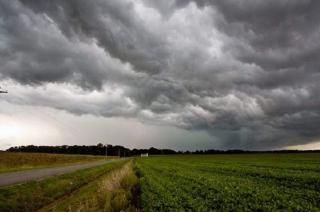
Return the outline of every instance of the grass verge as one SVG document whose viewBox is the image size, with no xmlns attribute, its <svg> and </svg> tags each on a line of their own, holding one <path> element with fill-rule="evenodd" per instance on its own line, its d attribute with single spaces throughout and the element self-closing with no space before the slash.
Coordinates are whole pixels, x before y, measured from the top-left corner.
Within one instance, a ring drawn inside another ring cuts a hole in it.
<svg viewBox="0 0 320 212">
<path fill-rule="evenodd" d="M 40 211 L 86 211 L 140 211 L 139 207 L 138 196 L 139 189 L 138 186 L 138 180 L 133 169 L 133 163 L 134 162 L 130 161 L 120 168 L 112 171 L 87 185 L 82 187 L 70 196 L 61 199 L 41 209 Z"/>
<path fill-rule="evenodd" d="M 119 161 L 115 161 L 111 163 L 92 168 L 85 169 L 74 172 L 56 176 L 46 178 L 40 181 L 32 181 L 25 183 L 11 186 L 1 187 L 0 190 L 0 211 L 6 212 L 7 211 L 34 211 L 47 205 L 65 196 L 67 196 L 82 187 L 111 171 L 115 170 L 124 165 L 126 161 L 123 160 Z"/>
</svg>

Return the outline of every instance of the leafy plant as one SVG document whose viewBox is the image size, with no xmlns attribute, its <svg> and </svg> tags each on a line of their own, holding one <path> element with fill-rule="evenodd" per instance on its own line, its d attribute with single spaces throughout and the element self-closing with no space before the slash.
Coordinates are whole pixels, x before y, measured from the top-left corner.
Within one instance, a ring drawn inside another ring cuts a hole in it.
<svg viewBox="0 0 320 212">
<path fill-rule="evenodd" d="M 140 176 L 142 208 L 146 211 L 210 211 L 214 210 L 225 211 L 320 211 L 320 154 L 309 154 L 267 154 L 192 156 L 175 156 L 140 158 L 136 161 Z"/>
</svg>

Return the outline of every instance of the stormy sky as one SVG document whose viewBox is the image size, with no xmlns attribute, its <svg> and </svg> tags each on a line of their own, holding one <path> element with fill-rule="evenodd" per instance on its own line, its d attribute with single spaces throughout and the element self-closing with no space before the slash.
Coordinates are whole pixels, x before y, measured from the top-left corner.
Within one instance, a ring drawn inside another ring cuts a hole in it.
<svg viewBox="0 0 320 212">
<path fill-rule="evenodd" d="M 49 0 L 0 0 L 0 86 L 9 90 L 9 94 L 0 94 L 0 150 L 10 146 L 30 144 L 43 145 L 111 143 L 140 148 L 150 147 L 182 149 L 247 149 L 320 148 L 320 0 L 169 0 L 165 1 L 151 0 Z"/>
</svg>

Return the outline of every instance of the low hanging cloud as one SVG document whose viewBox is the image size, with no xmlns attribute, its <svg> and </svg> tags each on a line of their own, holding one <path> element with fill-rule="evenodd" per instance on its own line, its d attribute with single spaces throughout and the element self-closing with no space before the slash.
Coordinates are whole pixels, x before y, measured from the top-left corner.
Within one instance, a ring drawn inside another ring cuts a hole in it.
<svg viewBox="0 0 320 212">
<path fill-rule="evenodd" d="M 237 0 L 210 1 L 206 0 L 172 0 L 168 1 L 146 0 L 65 0 L 42 1 L 38 0 L 0 0 L 0 79 L 9 85 L 10 95 L 1 98 L 12 103 L 45 106 L 67 111 L 76 114 L 92 114 L 97 116 L 134 118 L 148 123 L 174 126 L 190 130 L 204 130 L 220 141 L 222 148 L 250 148 L 263 149 L 278 148 L 309 143 L 320 139 L 320 83 L 320 27 L 320 2 L 315 0 L 268 1 L 256 0 L 241 1 Z"/>
</svg>

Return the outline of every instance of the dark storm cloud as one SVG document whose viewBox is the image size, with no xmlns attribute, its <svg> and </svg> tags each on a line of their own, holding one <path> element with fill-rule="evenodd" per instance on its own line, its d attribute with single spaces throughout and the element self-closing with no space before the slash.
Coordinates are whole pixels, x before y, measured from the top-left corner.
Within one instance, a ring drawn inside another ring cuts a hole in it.
<svg viewBox="0 0 320 212">
<path fill-rule="evenodd" d="M 69 1 L 59 0 L 50 2 L 22 0 L 21 2 L 38 13 L 45 13 L 52 17 L 59 26 L 62 31 L 69 37 L 82 35 L 86 37 L 90 37 L 96 39 L 98 44 L 102 46 L 113 56 L 131 64 L 139 71 L 146 71 L 151 74 L 159 72 L 165 65 L 166 53 L 163 47 L 166 44 L 162 42 L 159 34 L 150 32 L 146 27 L 140 24 L 140 19 L 133 13 L 133 2 L 112 0 L 110 1 L 98 0 L 91 2 L 84 0 L 75 0 Z"/>
<path fill-rule="evenodd" d="M 167 124 L 191 130 L 205 130 L 220 141 L 222 148 L 275 148 L 312 142 L 320 139 L 320 132 L 317 127 L 320 121 L 320 70 L 320 22 L 320 3 L 315 0 L 268 1 L 258 0 L 185 1 L 181 0 L 160 1 L 152 0 L 72 0 L 68 1 L 58 0 L 49 1 L 31 0 L 10 1 L 0 0 L 0 78 L 18 82 L 22 85 L 28 84 L 34 87 L 22 96 L 6 97 L 8 101 L 54 107 L 78 114 L 94 114 L 100 116 L 116 116 L 135 117 L 141 120 L 156 124 Z M 34 93 L 34 89 L 46 87 L 48 83 L 54 83 L 58 93 L 49 97 L 43 92 Z M 69 84 L 78 86 L 87 91 L 65 93 L 65 88 Z"/>
</svg>

